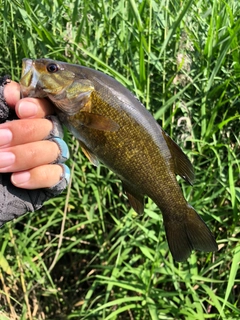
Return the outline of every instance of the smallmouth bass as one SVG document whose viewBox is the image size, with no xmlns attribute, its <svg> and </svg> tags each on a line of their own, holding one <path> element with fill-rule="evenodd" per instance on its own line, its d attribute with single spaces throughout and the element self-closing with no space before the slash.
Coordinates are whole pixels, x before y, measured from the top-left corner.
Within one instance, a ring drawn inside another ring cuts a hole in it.
<svg viewBox="0 0 240 320">
<path fill-rule="evenodd" d="M 115 173 L 121 180 L 130 204 L 137 213 L 142 213 L 144 209 L 144 196 L 148 196 L 155 202 L 162 212 L 167 239 L 171 253 L 176 261 L 182 261 L 188 258 L 193 249 L 209 252 L 218 250 L 217 244 L 212 234 L 204 222 L 197 213 L 184 198 L 180 187 L 176 179 L 176 175 L 180 175 L 187 183 L 192 184 L 194 177 L 193 167 L 187 157 L 180 148 L 162 129 L 153 117 L 131 92 L 114 79 L 101 72 L 85 67 L 47 59 L 23 59 L 22 77 L 20 81 L 21 91 L 24 97 L 47 98 L 54 104 L 59 118 L 79 141 L 83 151 L 88 158 L 94 165 L 98 165 L 99 160 Z"/>
</svg>

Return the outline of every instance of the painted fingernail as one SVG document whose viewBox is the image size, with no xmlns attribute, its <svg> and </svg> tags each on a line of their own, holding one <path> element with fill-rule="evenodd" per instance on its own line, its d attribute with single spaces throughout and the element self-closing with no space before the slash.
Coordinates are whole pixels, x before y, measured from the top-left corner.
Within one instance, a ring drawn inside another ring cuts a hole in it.
<svg viewBox="0 0 240 320">
<path fill-rule="evenodd" d="M 19 117 L 23 118 L 27 118 L 32 117 L 36 115 L 38 110 L 37 105 L 31 102 L 26 101 L 26 103 L 24 100 L 20 102 L 18 108 L 18 113 Z"/>
<path fill-rule="evenodd" d="M 14 163 L 15 161 L 15 155 L 13 153 L 9 152 L 1 152 L 0 155 L 0 169 L 2 169 L 8 167 Z"/>
<path fill-rule="evenodd" d="M 22 171 L 24 172 L 20 172 L 12 174 L 12 175 L 11 179 L 13 184 L 17 186 L 19 186 L 23 184 L 24 184 L 29 181 L 30 177 L 30 173 L 27 171 Z"/>
<path fill-rule="evenodd" d="M 12 138 L 12 132 L 8 129 L 0 129 L 0 147 L 4 146 L 11 142 Z"/>
<path fill-rule="evenodd" d="M 67 184 L 69 183 L 70 179 L 70 175 L 71 173 L 69 167 L 64 164 L 60 164 L 63 170 L 63 172 L 61 178 L 65 178 L 67 182 Z"/>
<path fill-rule="evenodd" d="M 69 155 L 70 156 L 68 147 L 65 141 L 58 137 L 54 137 L 51 139 L 50 140 L 54 141 L 58 145 L 60 150 L 60 154 L 56 160 L 55 163 L 62 163 L 69 159 Z"/>
</svg>

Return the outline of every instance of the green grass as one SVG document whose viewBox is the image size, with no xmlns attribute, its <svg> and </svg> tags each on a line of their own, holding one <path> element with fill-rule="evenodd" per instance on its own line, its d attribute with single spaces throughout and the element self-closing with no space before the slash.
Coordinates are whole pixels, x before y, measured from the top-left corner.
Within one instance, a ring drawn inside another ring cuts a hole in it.
<svg viewBox="0 0 240 320">
<path fill-rule="evenodd" d="M 220 250 L 215 253 L 196 252 L 183 264 L 174 263 L 167 245 L 160 211 L 150 199 L 146 200 L 146 210 L 142 216 L 135 215 L 122 192 L 120 180 L 105 167 L 93 168 L 79 150 L 76 141 L 68 134 L 67 139 L 72 155 L 68 165 L 72 168 L 72 181 L 67 191 L 59 197 L 49 200 L 41 211 L 22 217 L 0 228 L 0 319 L 132 319 L 136 320 L 177 319 L 240 319 L 239 267 L 240 255 L 240 227 L 239 223 L 240 207 L 240 144 L 240 101 L 240 4 L 238 0 L 186 0 L 165 0 L 71 1 L 61 0 L 19 1 L 2 0 L 0 10 L 1 33 L 0 40 L 1 47 L 0 74 L 10 73 L 15 81 L 20 79 L 22 58 L 47 57 L 82 64 L 102 71 L 113 76 L 134 92 L 152 113 L 162 126 L 186 152 L 193 162 L 196 176 L 193 189 L 180 181 L 184 195 L 202 216 L 216 236 Z"/>
</svg>

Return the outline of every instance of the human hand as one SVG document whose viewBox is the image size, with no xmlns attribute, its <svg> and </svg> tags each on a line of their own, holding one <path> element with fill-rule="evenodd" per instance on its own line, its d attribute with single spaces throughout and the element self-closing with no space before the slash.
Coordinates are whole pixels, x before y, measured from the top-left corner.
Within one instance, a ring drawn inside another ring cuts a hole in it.
<svg viewBox="0 0 240 320">
<path fill-rule="evenodd" d="M 70 172 L 68 167 L 62 163 L 68 158 L 68 149 L 64 141 L 55 137 L 57 136 L 62 138 L 63 134 L 61 126 L 56 117 L 50 115 L 54 113 L 51 105 L 47 100 L 39 99 L 27 98 L 20 100 L 20 88 L 17 83 L 11 82 L 4 86 L 0 82 L 0 191 L 0 226 L 6 222 L 29 211 L 34 211 L 38 209 L 42 206 L 44 201 L 61 193 L 66 186 L 69 179 Z M 14 110 L 19 119 L 14 121 Z M 49 119 L 43 118 L 47 116 Z"/>
<path fill-rule="evenodd" d="M 63 169 L 62 165 L 56 164 L 52 164 L 59 156 L 60 152 L 58 143 L 49 140 L 45 140 L 53 129 L 53 122 L 43 117 L 53 114 L 53 109 L 49 101 L 41 99 L 28 98 L 20 99 L 20 88 L 19 84 L 15 82 L 11 82 L 4 87 L 4 97 L 8 106 L 14 108 L 17 115 L 20 120 L 13 120 L 0 125 L 0 173 L 12 172 L 11 181 L 16 187 L 27 189 L 34 189 L 51 187 L 57 184 L 63 174 Z M 63 134 L 58 132 L 58 137 Z M 58 126 L 58 131 L 62 128 Z"/>
</svg>

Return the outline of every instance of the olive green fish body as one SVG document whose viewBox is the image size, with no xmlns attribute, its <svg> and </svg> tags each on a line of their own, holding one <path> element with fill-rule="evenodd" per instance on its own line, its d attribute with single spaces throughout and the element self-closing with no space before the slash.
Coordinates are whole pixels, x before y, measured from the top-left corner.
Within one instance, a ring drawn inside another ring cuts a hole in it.
<svg viewBox="0 0 240 320">
<path fill-rule="evenodd" d="M 217 251 L 217 245 L 210 231 L 195 211 L 185 200 L 176 179 L 176 173 L 192 184 L 194 176 L 192 165 L 186 156 L 173 140 L 164 132 L 152 116 L 136 98 L 123 86 L 114 79 L 98 71 L 81 66 L 68 64 L 46 59 L 32 60 L 26 59 L 23 64 L 23 70 L 21 82 L 22 91 L 25 96 L 40 97 L 47 97 L 56 105 L 58 114 L 61 120 L 80 142 L 82 149 L 92 163 L 96 165 L 99 160 L 120 177 L 131 205 L 139 213 L 143 211 L 145 195 L 149 196 L 159 207 L 163 214 L 165 227 L 169 246 L 175 260 L 181 261 L 187 258 L 193 249 L 208 251 Z"/>
<path fill-rule="evenodd" d="M 160 207 L 161 209 L 169 205 L 169 200 L 167 195 L 174 193 L 178 199 L 178 204 L 187 205 L 176 179 L 173 160 L 161 128 L 146 109 L 148 117 L 147 125 L 153 121 L 153 126 L 150 127 L 154 134 L 154 136 L 145 129 L 144 124 L 145 119 L 137 120 L 128 113 L 123 111 L 122 107 L 118 105 L 98 103 L 102 98 L 94 91 L 91 98 L 92 104 L 91 112 L 95 114 L 102 115 L 110 119 L 114 119 L 119 126 L 118 130 L 114 132 L 108 131 L 94 130 L 86 126 L 80 124 L 81 113 L 71 116 L 64 120 L 69 129 L 94 155 L 110 169 L 118 175 L 125 184 L 133 186 L 133 190 L 137 190 L 142 195 L 146 195 L 153 199 Z M 140 104 L 134 96 L 135 102 Z M 155 141 L 152 139 L 156 136 Z"/>
<path fill-rule="evenodd" d="M 95 103 L 91 112 L 103 115 L 111 119 L 115 119 L 119 125 L 119 129 L 115 132 L 93 130 L 83 125 L 79 126 L 78 116 L 73 116 L 68 119 L 67 124 L 71 132 L 75 133 L 75 135 L 93 154 L 97 155 L 98 159 L 119 176 L 123 182 L 124 187 L 127 192 L 131 204 L 137 212 L 142 212 L 143 208 L 143 196 L 147 195 L 157 204 L 163 213 L 165 226 L 169 245 L 175 260 L 180 261 L 186 259 L 194 248 L 206 251 L 216 250 L 215 240 L 204 223 L 194 210 L 185 200 L 176 179 L 174 162 L 165 138 L 171 140 L 154 120 L 154 134 L 159 138 L 154 140 L 152 135 L 145 128 L 141 122 L 134 119 L 127 113 L 123 113 L 120 107 L 114 108 L 110 105 L 101 106 L 95 96 L 91 102 Z M 193 227 L 188 229 L 194 231 L 186 237 L 185 225 L 188 218 Z M 186 171 L 186 175 L 181 174 L 187 181 L 191 181 L 192 175 L 191 168 Z M 135 203 L 134 200 L 138 200 L 141 203 Z M 179 231 L 181 225 L 183 230 Z M 185 157 L 181 154 L 185 162 Z"/>
</svg>

